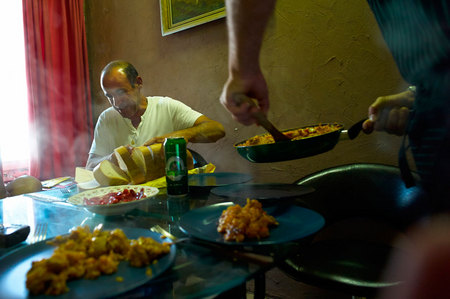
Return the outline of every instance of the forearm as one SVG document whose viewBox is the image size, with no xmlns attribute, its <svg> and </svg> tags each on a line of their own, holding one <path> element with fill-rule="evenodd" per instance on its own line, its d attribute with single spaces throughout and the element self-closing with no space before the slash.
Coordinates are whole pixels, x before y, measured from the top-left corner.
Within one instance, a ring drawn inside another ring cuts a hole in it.
<svg viewBox="0 0 450 299">
<path fill-rule="evenodd" d="M 225 136 L 225 132 L 223 126 L 218 122 L 213 120 L 209 120 L 196 124 L 192 127 L 170 133 L 163 136 L 158 137 L 160 140 L 153 140 L 156 142 L 163 143 L 165 138 L 172 137 L 184 137 L 188 142 L 197 143 L 209 143 L 214 142 Z"/>
<path fill-rule="evenodd" d="M 90 154 L 85 168 L 89 170 L 93 170 L 98 164 L 104 160 L 109 160 L 114 163 L 117 164 L 117 159 L 116 161 L 115 157 L 113 153 L 112 154 L 105 156 L 101 156 L 93 154 Z"/>
<path fill-rule="evenodd" d="M 276 0 L 226 0 L 227 10 L 227 19 L 229 46 L 229 67 L 230 75 L 237 73 L 243 74 L 243 72 L 250 73 L 259 72 L 259 53 L 261 46 L 265 29 L 274 8 Z"/>
<path fill-rule="evenodd" d="M 200 121 L 198 120 L 192 127 L 181 130 L 176 131 L 160 136 L 152 138 L 143 144 L 146 146 L 157 143 L 164 143 L 165 138 L 176 137 L 181 137 L 185 138 L 187 142 L 198 143 L 209 143 L 214 142 L 225 136 L 225 131 L 223 126 L 218 122 L 205 117 L 206 116 L 201 116 Z"/>
<path fill-rule="evenodd" d="M 194 143 L 208 143 L 215 142 L 225 136 L 225 131 L 223 126 L 218 122 L 213 120 L 209 120 L 201 123 L 190 128 L 176 132 L 174 133 L 179 133 L 183 136 L 184 133 L 188 137 L 188 141 Z"/>
</svg>

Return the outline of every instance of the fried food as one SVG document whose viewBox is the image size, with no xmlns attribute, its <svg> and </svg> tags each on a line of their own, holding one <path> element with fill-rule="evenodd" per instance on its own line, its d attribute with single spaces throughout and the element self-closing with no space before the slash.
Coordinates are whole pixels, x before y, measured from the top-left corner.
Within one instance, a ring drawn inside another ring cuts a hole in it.
<svg viewBox="0 0 450 299">
<path fill-rule="evenodd" d="M 322 124 L 320 125 L 290 130 L 283 132 L 282 133 L 291 139 L 291 141 L 322 135 L 328 133 L 341 129 L 343 125 L 335 124 Z M 250 146 L 266 144 L 274 143 L 275 142 L 271 134 L 265 133 L 267 134 L 258 135 L 251 138 L 242 143 L 241 143 L 236 146 Z"/>
<path fill-rule="evenodd" d="M 137 267 L 143 267 L 152 264 L 159 258 L 170 252 L 170 244 L 158 242 L 149 237 L 140 237 L 136 240 L 129 240 L 121 229 L 106 231 L 95 229 L 91 233 L 88 226 L 75 228 L 66 236 L 58 236 L 46 243 L 56 246 L 54 252 L 50 258 L 32 262 L 32 267 L 27 273 L 26 287 L 32 295 L 59 295 L 69 291 L 66 281 L 77 279 L 95 279 L 101 275 L 115 273 L 120 262 L 124 260 L 129 262 L 130 266 Z"/>
<path fill-rule="evenodd" d="M 223 211 L 221 216 L 219 219 L 218 232 L 223 233 L 225 241 L 231 241 L 242 242 L 245 238 L 254 239 L 254 238 L 258 239 L 270 236 L 269 235 L 269 226 L 274 226 L 279 224 L 274 217 L 269 215 L 263 210 L 260 202 L 256 200 L 247 198 L 247 203 L 243 208 L 239 205 L 234 205 L 229 207 Z"/>
</svg>

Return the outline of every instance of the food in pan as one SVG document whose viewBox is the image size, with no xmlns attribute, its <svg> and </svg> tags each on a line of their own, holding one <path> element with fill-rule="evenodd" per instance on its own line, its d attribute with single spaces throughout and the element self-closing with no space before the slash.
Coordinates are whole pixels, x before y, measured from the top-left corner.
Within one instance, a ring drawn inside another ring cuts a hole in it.
<svg viewBox="0 0 450 299">
<path fill-rule="evenodd" d="M 138 192 L 136 192 L 132 189 L 124 189 L 123 191 L 113 192 L 108 193 L 102 196 L 98 196 L 90 198 L 84 198 L 82 202 L 86 205 L 103 205 L 114 204 L 139 200 L 146 197 L 145 193 L 143 188 Z"/>
<path fill-rule="evenodd" d="M 247 198 L 247 204 L 243 207 L 237 204 L 229 207 L 223 211 L 219 219 L 218 232 L 223 233 L 225 241 L 231 241 L 242 242 L 245 238 L 254 239 L 264 238 L 269 236 L 269 227 L 278 225 L 278 223 L 274 217 L 269 215 L 263 210 L 260 202 L 256 200 Z"/>
<path fill-rule="evenodd" d="M 283 133 L 291 139 L 291 141 L 312 137 L 325 134 L 331 132 L 341 129 L 343 125 L 335 124 L 319 124 L 321 125 L 307 127 L 285 131 Z M 266 134 L 258 135 L 251 138 L 242 143 L 241 143 L 236 146 L 250 146 L 268 144 L 275 142 L 271 134 L 267 133 Z"/>
<path fill-rule="evenodd" d="M 119 263 L 123 260 L 128 261 L 131 267 L 143 267 L 155 262 L 161 257 L 170 252 L 170 244 L 158 242 L 149 237 L 141 237 L 136 240 L 129 240 L 121 229 L 107 231 L 97 228 L 91 233 L 89 227 L 84 227 L 78 227 L 65 236 L 58 236 L 47 243 L 57 247 L 51 257 L 32 262 L 32 267 L 27 273 L 26 286 L 32 295 L 59 295 L 69 291 L 66 282 L 70 280 L 81 279 L 95 279 L 103 274 L 111 274 L 116 272 Z"/>
</svg>

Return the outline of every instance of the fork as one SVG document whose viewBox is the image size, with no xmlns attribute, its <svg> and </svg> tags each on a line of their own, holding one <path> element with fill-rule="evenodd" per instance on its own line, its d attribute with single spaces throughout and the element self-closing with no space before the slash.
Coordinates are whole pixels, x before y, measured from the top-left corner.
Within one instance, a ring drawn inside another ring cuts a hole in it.
<svg viewBox="0 0 450 299">
<path fill-rule="evenodd" d="M 42 241 L 46 239 L 47 231 L 47 223 L 41 224 L 43 223 L 40 223 L 36 225 L 35 229 L 34 234 L 31 239 L 30 242 L 32 244 Z"/>
<path fill-rule="evenodd" d="M 218 252 L 224 255 L 230 256 L 234 259 L 240 259 L 245 260 L 256 263 L 263 264 L 269 264 L 274 262 L 274 259 L 270 256 L 262 255 L 257 253 L 242 251 L 236 249 L 232 249 L 228 250 L 229 249 L 216 244 L 209 243 L 205 241 L 199 240 L 194 240 L 187 237 L 182 238 L 178 238 L 174 236 L 159 225 L 155 225 L 149 229 L 152 231 L 158 233 L 166 237 L 171 239 L 173 243 L 177 243 L 190 240 L 192 242 L 198 245 L 204 246 L 208 247 L 212 249 L 216 252 Z"/>
<path fill-rule="evenodd" d="M 170 239 L 173 243 L 177 243 L 189 240 L 189 238 L 178 238 L 176 237 L 166 230 L 159 225 L 155 225 L 149 229 L 152 231 L 158 233 Z"/>
</svg>

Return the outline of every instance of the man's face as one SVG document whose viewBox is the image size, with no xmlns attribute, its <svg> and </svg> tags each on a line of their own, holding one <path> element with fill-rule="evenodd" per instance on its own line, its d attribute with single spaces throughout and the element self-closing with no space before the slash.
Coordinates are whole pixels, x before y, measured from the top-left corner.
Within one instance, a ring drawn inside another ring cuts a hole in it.
<svg viewBox="0 0 450 299">
<path fill-rule="evenodd" d="M 131 85 L 122 69 L 114 69 L 108 73 L 103 76 L 101 83 L 102 88 L 105 95 L 108 99 L 112 106 L 120 113 L 122 117 L 131 119 L 138 111 L 140 98 L 141 98 L 140 89 L 141 86 L 139 82 L 133 85 Z"/>
</svg>

